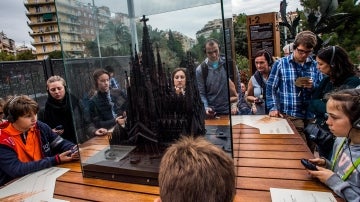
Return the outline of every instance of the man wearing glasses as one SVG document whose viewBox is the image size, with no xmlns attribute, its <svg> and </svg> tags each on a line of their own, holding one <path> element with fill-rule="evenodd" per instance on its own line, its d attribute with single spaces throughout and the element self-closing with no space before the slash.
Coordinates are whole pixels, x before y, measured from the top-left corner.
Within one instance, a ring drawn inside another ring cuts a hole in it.
<svg viewBox="0 0 360 202">
<path fill-rule="evenodd" d="M 296 128 L 304 140 L 306 141 L 305 135 L 303 132 L 304 127 L 308 119 L 313 118 L 313 115 L 307 112 L 308 102 L 311 97 L 311 90 L 319 85 L 323 75 L 318 71 L 316 62 L 312 57 L 312 52 L 317 43 L 316 35 L 310 31 L 303 31 L 298 33 L 293 43 L 293 53 L 280 59 L 274 63 L 267 82 L 266 93 L 266 104 L 269 111 L 269 115 L 273 117 L 282 117 L 287 118 L 293 122 Z"/>
</svg>

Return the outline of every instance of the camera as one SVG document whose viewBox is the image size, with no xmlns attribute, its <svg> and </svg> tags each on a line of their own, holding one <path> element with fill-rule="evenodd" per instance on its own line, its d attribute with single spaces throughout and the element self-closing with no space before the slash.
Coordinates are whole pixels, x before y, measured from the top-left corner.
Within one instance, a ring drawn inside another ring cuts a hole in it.
<svg viewBox="0 0 360 202">
<path fill-rule="evenodd" d="M 262 98 L 258 98 L 253 102 L 256 104 L 260 104 L 264 103 L 264 100 Z"/>
</svg>

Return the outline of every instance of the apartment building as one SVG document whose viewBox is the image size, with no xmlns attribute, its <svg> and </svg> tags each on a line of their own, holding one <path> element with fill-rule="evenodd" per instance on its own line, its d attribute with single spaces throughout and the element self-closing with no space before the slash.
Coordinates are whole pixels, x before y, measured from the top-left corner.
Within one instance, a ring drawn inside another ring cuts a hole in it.
<svg viewBox="0 0 360 202">
<path fill-rule="evenodd" d="M 5 52 L 11 54 L 13 54 L 14 55 L 16 51 L 15 45 L 15 41 L 12 39 L 8 38 L 4 32 L 0 32 L 0 52 Z"/>
<path fill-rule="evenodd" d="M 29 20 L 28 25 L 32 31 L 28 33 L 34 40 L 32 44 L 36 50 L 35 54 L 38 60 L 46 59 L 49 53 L 56 51 L 61 51 L 62 48 L 67 57 L 76 58 L 84 57 L 84 45 L 87 40 L 95 40 L 96 36 L 96 30 L 104 26 L 110 19 L 110 9 L 106 7 L 95 8 L 90 4 L 85 4 L 79 1 L 73 0 L 55 0 L 42 0 L 26 0 L 24 4 L 27 10 L 26 14 Z"/>
</svg>

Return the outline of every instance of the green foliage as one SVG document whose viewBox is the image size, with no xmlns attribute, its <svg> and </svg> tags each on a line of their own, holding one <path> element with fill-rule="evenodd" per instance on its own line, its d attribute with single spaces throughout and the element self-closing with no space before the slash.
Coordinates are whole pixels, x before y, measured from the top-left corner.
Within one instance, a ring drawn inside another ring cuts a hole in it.
<svg viewBox="0 0 360 202">
<path fill-rule="evenodd" d="M 235 22 L 233 25 L 234 30 L 235 46 L 235 52 L 240 55 L 245 56 L 247 57 L 248 55 L 247 33 L 246 24 L 246 15 L 244 14 L 240 14 L 236 17 Z"/>
<path fill-rule="evenodd" d="M 23 52 L 22 52 L 18 54 L 17 53 L 16 60 L 32 60 L 36 59 L 36 57 L 32 52 L 31 50 L 27 50 Z"/>
<path fill-rule="evenodd" d="M 345 0 L 339 1 L 339 7 L 335 10 L 333 4 L 330 5 L 331 9 L 326 13 L 326 9 L 321 9 L 321 7 L 326 7 L 326 5 L 320 5 L 319 1 L 313 0 L 300 0 L 302 6 L 304 6 L 304 13 L 314 12 L 318 11 L 318 6 L 320 6 L 320 10 L 322 19 L 318 19 L 313 16 L 309 21 L 309 17 L 303 24 L 303 29 L 306 30 L 306 29 L 311 30 L 318 34 L 320 34 L 323 41 L 328 41 L 328 45 L 339 45 L 346 49 L 350 55 L 351 58 L 354 63 L 360 63 L 359 57 L 355 54 L 360 47 L 360 6 L 357 0 Z M 329 2 L 323 1 L 320 3 L 327 3 L 329 6 Z M 303 19 L 306 19 L 305 16 L 302 16 Z"/>
<path fill-rule="evenodd" d="M 251 73 L 249 67 L 249 61 L 247 57 L 239 54 L 236 54 L 236 63 L 240 73 L 240 80 L 246 84 L 247 84 L 249 79 L 251 75 Z"/>
<path fill-rule="evenodd" d="M 175 39 L 175 38 L 171 30 L 169 30 L 168 34 L 169 38 L 167 44 L 169 49 L 175 53 L 180 60 L 178 61 L 181 61 L 184 57 L 185 54 L 181 43 L 179 40 Z"/>
<path fill-rule="evenodd" d="M 11 54 L 9 54 L 6 52 L 0 52 L 0 61 L 14 61 L 15 60 L 15 56 Z"/>
<path fill-rule="evenodd" d="M 54 51 L 50 53 L 49 52 L 48 58 L 51 59 L 62 59 L 62 52 L 57 50 L 55 51 Z"/>
</svg>

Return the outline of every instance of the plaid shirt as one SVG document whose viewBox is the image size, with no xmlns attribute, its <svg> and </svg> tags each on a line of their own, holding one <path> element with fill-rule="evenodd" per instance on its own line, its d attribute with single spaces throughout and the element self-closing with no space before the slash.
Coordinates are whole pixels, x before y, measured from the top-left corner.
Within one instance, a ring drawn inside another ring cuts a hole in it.
<svg viewBox="0 0 360 202">
<path fill-rule="evenodd" d="M 307 112 L 308 101 L 309 102 L 311 98 L 311 93 L 312 89 L 296 87 L 295 80 L 300 77 L 308 77 L 312 78 L 313 82 L 313 89 L 317 87 L 323 77 L 320 71 L 316 68 L 317 64 L 316 61 L 309 56 L 306 61 L 303 65 L 299 64 L 294 61 L 293 54 L 289 55 L 280 59 L 274 63 L 266 85 L 266 102 L 267 108 L 271 111 L 277 110 L 281 113 L 291 116 L 299 118 L 313 118 L 313 114 Z"/>
</svg>

